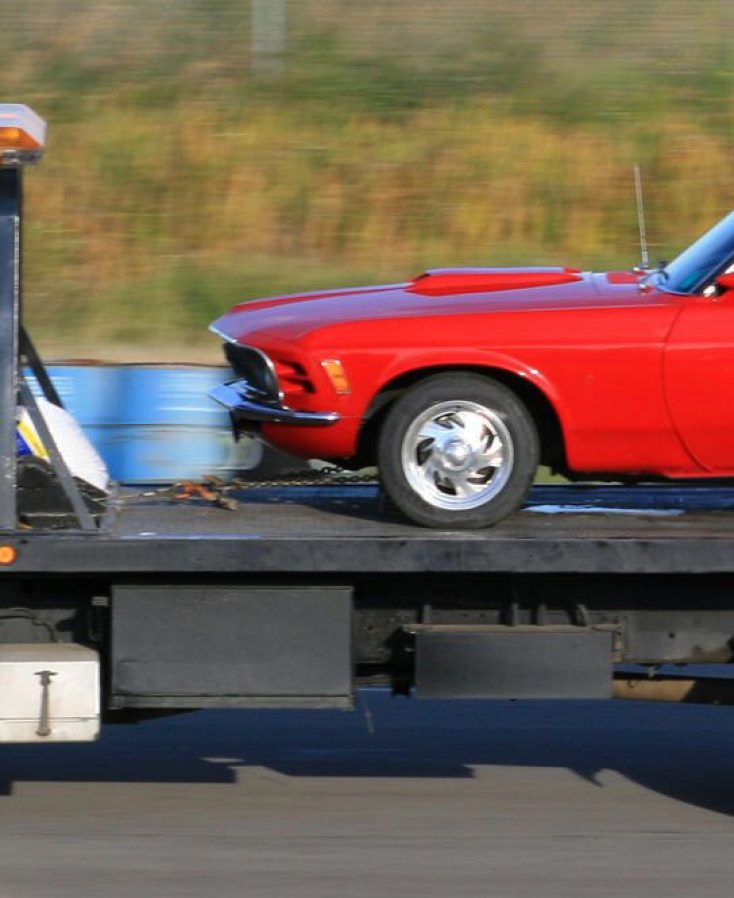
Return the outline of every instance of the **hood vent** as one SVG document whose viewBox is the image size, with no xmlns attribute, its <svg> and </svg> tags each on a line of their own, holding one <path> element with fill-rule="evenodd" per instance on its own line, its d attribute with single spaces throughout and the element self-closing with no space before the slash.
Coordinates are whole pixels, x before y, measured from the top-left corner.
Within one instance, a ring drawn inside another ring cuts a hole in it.
<svg viewBox="0 0 734 898">
<path fill-rule="evenodd" d="M 487 292 L 530 288 L 565 284 L 581 280 L 582 275 L 579 269 L 555 267 L 537 268 L 484 268 L 440 269 L 430 270 L 414 279 L 408 287 L 408 291 L 423 295 L 442 295 Z"/>
</svg>

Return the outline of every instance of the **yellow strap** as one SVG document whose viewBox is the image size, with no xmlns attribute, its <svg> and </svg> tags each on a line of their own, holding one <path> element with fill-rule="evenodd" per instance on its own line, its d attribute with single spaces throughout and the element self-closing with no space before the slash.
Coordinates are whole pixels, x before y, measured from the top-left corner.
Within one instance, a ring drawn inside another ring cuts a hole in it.
<svg viewBox="0 0 734 898">
<path fill-rule="evenodd" d="M 35 456 L 48 460 L 49 456 L 38 436 L 35 429 L 30 421 L 21 420 L 17 425 L 20 433 L 28 445 Z"/>
</svg>

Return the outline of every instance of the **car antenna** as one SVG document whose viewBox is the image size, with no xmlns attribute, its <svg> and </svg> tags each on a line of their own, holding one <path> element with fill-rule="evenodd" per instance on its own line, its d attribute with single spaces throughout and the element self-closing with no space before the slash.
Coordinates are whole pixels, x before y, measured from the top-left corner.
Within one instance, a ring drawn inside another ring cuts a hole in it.
<svg viewBox="0 0 734 898">
<path fill-rule="evenodd" d="M 638 163 L 634 163 L 633 169 L 634 175 L 638 224 L 641 252 L 641 263 L 640 268 L 646 271 L 649 267 L 649 257 L 646 233 L 646 228 L 642 189 L 641 169 Z"/>
</svg>

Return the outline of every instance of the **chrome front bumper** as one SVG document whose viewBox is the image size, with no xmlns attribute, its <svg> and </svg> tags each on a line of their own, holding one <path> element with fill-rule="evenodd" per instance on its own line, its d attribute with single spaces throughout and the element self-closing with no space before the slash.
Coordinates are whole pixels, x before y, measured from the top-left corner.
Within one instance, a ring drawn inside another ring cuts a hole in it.
<svg viewBox="0 0 734 898">
<path fill-rule="evenodd" d="M 229 410 L 236 422 L 242 421 L 282 423 L 300 426 L 313 426 L 320 427 L 332 425 L 341 418 L 337 412 L 316 412 L 298 411 L 276 404 L 270 404 L 262 401 L 262 393 L 256 390 L 245 380 L 238 380 L 218 386 L 209 391 L 209 396 Z"/>
</svg>

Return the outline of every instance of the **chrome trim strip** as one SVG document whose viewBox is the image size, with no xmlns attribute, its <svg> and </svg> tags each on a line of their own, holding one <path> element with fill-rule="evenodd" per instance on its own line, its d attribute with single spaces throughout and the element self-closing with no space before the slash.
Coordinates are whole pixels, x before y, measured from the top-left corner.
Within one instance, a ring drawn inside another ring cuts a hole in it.
<svg viewBox="0 0 734 898">
<path fill-rule="evenodd" d="M 239 344 L 259 355 L 269 370 L 277 392 L 277 399 L 281 404 L 284 399 L 284 393 L 281 388 L 279 379 L 273 362 L 268 355 L 256 347 L 245 344 Z"/>
<path fill-rule="evenodd" d="M 260 357 L 268 369 L 277 392 L 277 400 L 282 402 L 284 398 L 284 393 L 280 386 L 280 382 L 274 364 L 267 354 L 258 348 L 248 344 L 244 344 L 225 333 L 213 325 L 209 325 L 209 330 L 225 342 L 234 345 L 253 351 Z"/>
<path fill-rule="evenodd" d="M 233 338 L 217 328 L 211 323 L 208 328 L 210 332 L 214 334 L 224 341 L 228 343 L 236 344 L 239 342 Z"/>
<path fill-rule="evenodd" d="M 281 423 L 303 426 L 328 426 L 340 421 L 340 415 L 336 412 L 310 412 L 293 410 L 281 405 L 269 405 L 255 399 L 263 394 L 254 390 L 246 380 L 240 380 L 217 386 L 209 391 L 209 396 L 230 411 L 236 420 Z"/>
</svg>

